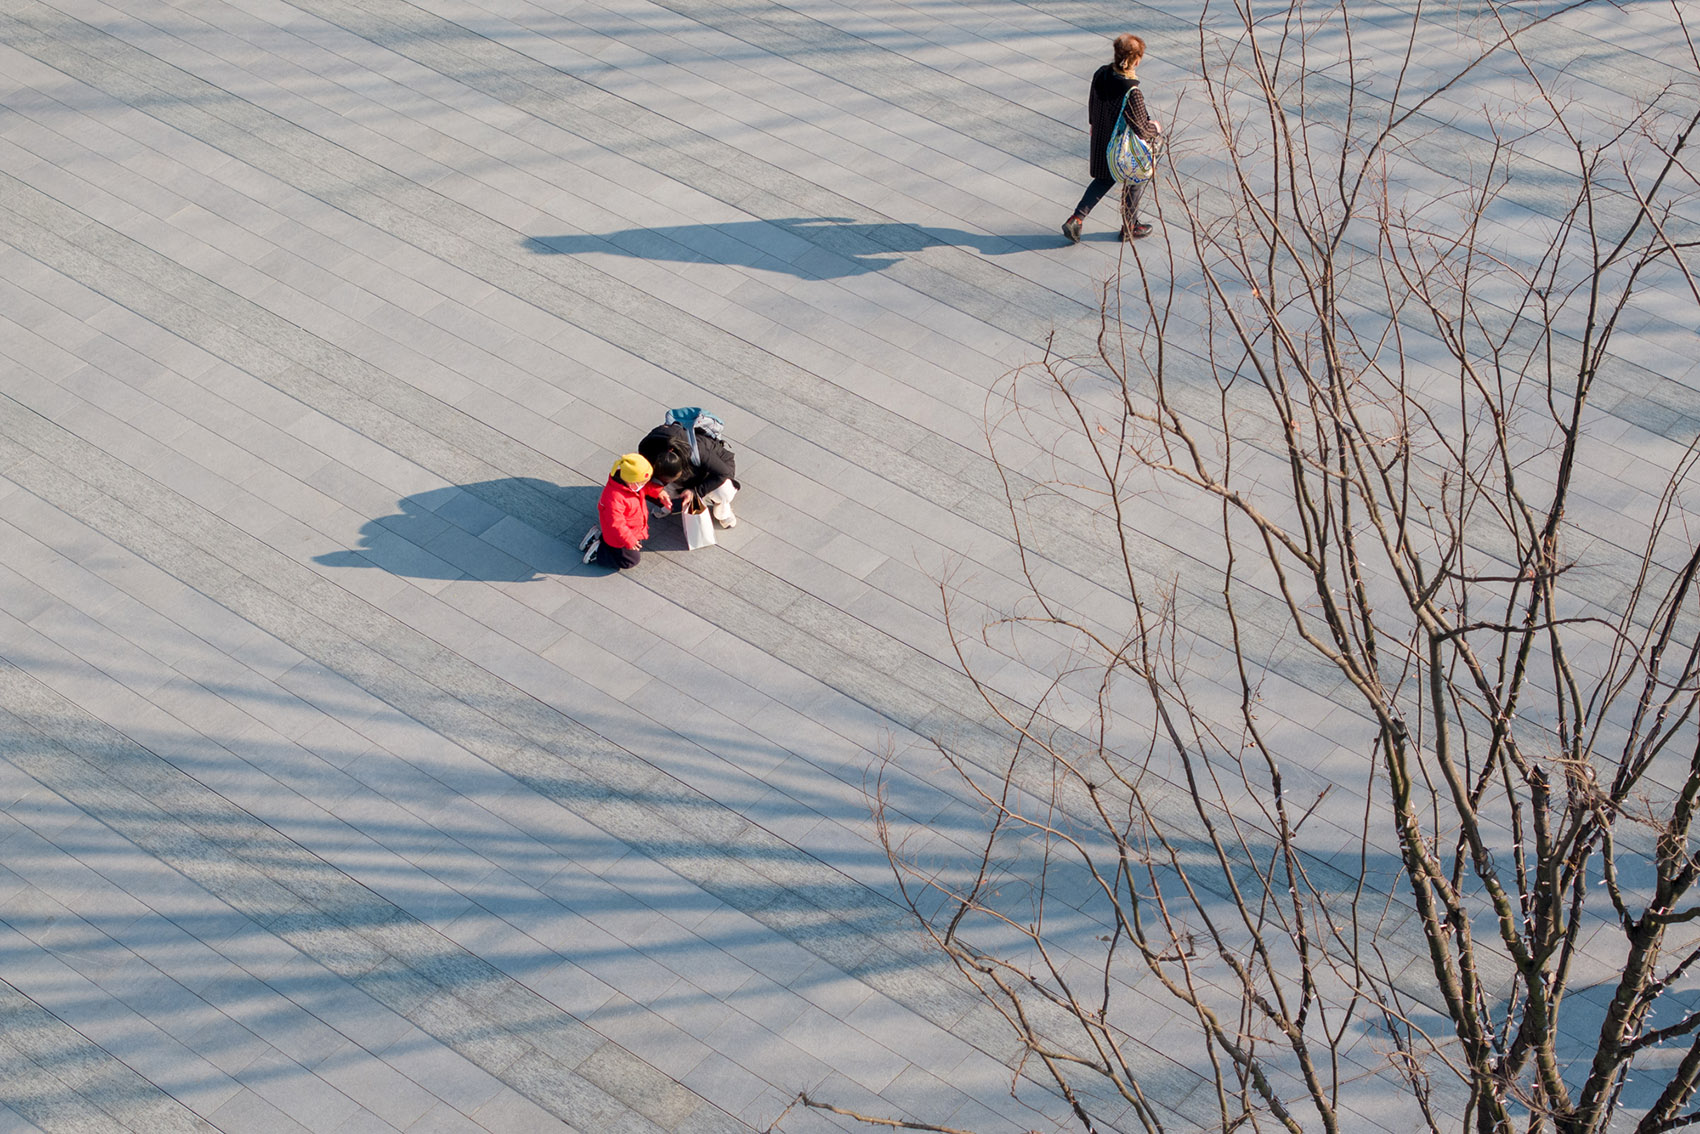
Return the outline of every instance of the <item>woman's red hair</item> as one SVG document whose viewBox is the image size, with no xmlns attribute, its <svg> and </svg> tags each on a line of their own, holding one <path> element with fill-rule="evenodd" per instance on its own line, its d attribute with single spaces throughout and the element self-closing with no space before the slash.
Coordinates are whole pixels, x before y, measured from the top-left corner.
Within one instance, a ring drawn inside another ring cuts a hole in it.
<svg viewBox="0 0 1700 1134">
<path fill-rule="evenodd" d="M 1139 36 L 1128 33 L 1116 37 L 1113 42 L 1114 56 L 1114 66 L 1117 71 L 1124 71 L 1136 64 L 1142 59 L 1146 49 L 1145 41 Z"/>
</svg>

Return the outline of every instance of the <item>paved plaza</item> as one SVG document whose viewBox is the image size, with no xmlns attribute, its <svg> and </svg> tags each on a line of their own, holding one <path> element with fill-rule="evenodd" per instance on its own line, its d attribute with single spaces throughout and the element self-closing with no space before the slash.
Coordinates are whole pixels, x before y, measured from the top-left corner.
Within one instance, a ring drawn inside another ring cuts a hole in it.
<svg viewBox="0 0 1700 1134">
<path fill-rule="evenodd" d="M 1072 248 L 1056 232 L 1085 179 L 1084 85 L 1116 31 L 1142 30 L 1152 45 L 1143 74 L 1165 119 L 1196 50 L 1196 11 L 1095 0 L 799 0 L 0 0 L 0 1131 L 702 1132 L 766 1129 L 801 1091 L 850 1108 L 995 1134 L 1059 1128 L 1068 1110 L 1035 1079 L 1011 1098 L 1013 1040 L 907 921 L 869 816 L 870 777 L 881 755 L 1000 743 L 992 715 L 963 675 L 940 605 L 946 578 L 969 617 L 1013 603 L 1022 580 L 986 441 L 987 394 L 1046 348 L 1085 351 L 1121 250 L 1107 204 Z M 610 463 L 675 405 L 721 414 L 745 490 L 718 547 L 690 553 L 668 528 L 632 573 L 582 567 L 576 550 Z M 1602 398 L 1626 456 L 1656 462 L 1700 423 L 1691 323 L 1630 327 L 1647 380 Z M 943 778 L 896 801 L 898 822 L 933 833 L 973 829 L 971 806 Z M 1185 569 L 1188 524 L 1157 501 L 1139 523 L 1161 574 Z M 1154 1000 L 1149 1071 L 1174 1111 L 1205 1080 L 1163 1052 Z M 1044 683 L 1043 667 L 976 646 L 995 687 L 1020 701 Z M 1086 554 L 1049 567 L 1083 609 L 1108 598 L 1103 574 Z M 1591 44 L 1639 52 L 1632 12 L 1579 22 Z M 1049 475 L 1043 440 L 1008 436 L 998 451 L 1020 474 Z M 1309 727 L 1337 707 L 1295 684 L 1276 710 Z M 780 1131 L 859 1128 L 848 1120 L 796 1107 Z M 1654 81 L 1618 59 L 1594 77 Z"/>
</svg>

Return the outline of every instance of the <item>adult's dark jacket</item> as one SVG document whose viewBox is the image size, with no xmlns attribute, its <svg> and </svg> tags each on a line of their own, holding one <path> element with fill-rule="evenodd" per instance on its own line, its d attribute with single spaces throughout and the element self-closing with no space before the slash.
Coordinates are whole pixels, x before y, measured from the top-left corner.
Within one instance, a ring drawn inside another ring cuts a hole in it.
<svg viewBox="0 0 1700 1134">
<path fill-rule="evenodd" d="M 1131 90 L 1133 95 L 1127 98 L 1125 116 L 1139 136 L 1149 142 L 1156 138 L 1137 79 L 1130 79 L 1117 72 L 1111 64 L 1105 64 L 1096 71 L 1091 82 L 1088 103 L 1088 113 L 1090 128 L 1090 174 L 1094 179 L 1112 177 L 1105 154 L 1119 113 L 1122 109 L 1124 96 Z"/>
<path fill-rule="evenodd" d="M 640 445 L 640 453 L 653 447 L 670 447 L 679 454 L 685 469 L 683 476 L 670 487 L 686 488 L 699 495 L 712 492 L 729 480 L 735 482 L 735 456 L 725 444 L 698 429 L 696 433 L 700 465 L 692 467 L 689 438 L 683 426 L 670 422 L 652 429 Z"/>
</svg>

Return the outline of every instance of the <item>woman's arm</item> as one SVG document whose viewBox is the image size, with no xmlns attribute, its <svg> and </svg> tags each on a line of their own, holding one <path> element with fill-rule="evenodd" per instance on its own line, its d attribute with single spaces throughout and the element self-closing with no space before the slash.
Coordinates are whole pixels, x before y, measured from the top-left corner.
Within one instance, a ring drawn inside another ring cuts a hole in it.
<svg viewBox="0 0 1700 1134">
<path fill-rule="evenodd" d="M 1141 89 L 1135 86 L 1131 91 L 1127 104 L 1126 117 L 1133 130 L 1142 138 L 1148 141 L 1154 140 L 1161 132 L 1161 124 L 1149 117 Z"/>
</svg>

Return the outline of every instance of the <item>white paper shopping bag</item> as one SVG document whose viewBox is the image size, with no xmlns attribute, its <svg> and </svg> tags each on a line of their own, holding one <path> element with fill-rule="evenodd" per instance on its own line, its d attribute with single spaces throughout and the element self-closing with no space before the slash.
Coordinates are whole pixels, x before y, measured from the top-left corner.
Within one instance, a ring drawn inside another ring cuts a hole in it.
<svg viewBox="0 0 1700 1134">
<path fill-rule="evenodd" d="M 716 543 L 714 525 L 706 506 L 699 500 L 693 502 L 681 515 L 688 548 L 693 551 Z"/>
</svg>

